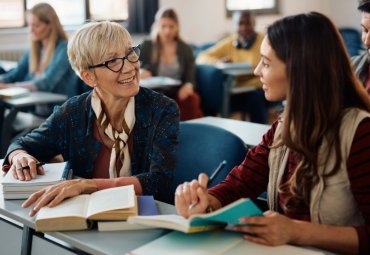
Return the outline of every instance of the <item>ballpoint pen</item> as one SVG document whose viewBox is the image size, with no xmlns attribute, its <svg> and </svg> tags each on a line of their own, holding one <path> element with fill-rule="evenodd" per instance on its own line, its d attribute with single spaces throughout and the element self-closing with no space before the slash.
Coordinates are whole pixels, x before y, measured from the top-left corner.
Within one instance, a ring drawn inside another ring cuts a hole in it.
<svg viewBox="0 0 370 255">
<path fill-rule="evenodd" d="M 226 159 L 225 161 L 224 159 L 213 171 L 209 178 L 207 186 L 208 187 L 212 182 L 220 171 L 224 168 L 227 163 Z M 195 206 L 198 204 L 197 203 L 193 204 L 192 203 L 189 207 L 189 211 L 190 210 Z"/>
</svg>

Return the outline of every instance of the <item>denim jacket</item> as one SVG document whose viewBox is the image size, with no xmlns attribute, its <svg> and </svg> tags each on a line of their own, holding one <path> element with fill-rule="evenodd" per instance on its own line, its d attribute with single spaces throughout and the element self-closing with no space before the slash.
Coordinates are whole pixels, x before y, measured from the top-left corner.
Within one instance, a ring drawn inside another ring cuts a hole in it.
<svg viewBox="0 0 370 255">
<path fill-rule="evenodd" d="M 133 131 L 133 148 L 130 153 L 131 159 L 132 175 L 138 178 L 142 186 L 144 195 L 154 195 L 156 199 L 166 201 L 169 195 L 168 190 L 172 181 L 175 168 L 178 149 L 179 117 L 179 111 L 175 102 L 159 93 L 141 87 L 139 92 L 135 97 L 135 113 L 136 121 Z M 64 160 L 69 162 L 70 166 L 73 170 L 74 175 L 85 178 L 92 178 L 94 162 L 100 150 L 102 144 L 93 137 L 93 128 L 95 116 L 91 106 L 91 92 L 87 92 L 79 96 L 73 97 L 59 107 L 55 108 L 53 114 L 38 128 L 11 144 L 5 158 L 4 165 L 9 164 L 8 157 L 12 151 L 20 149 L 26 150 L 31 155 L 41 161 L 47 161 L 59 154 L 63 155 Z"/>
</svg>

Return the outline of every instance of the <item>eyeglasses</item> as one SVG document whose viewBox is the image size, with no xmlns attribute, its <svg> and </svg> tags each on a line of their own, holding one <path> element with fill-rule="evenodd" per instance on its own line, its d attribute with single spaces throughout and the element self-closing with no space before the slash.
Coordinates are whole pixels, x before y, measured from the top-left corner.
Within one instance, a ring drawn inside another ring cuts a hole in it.
<svg viewBox="0 0 370 255">
<path fill-rule="evenodd" d="M 139 45 L 135 47 L 132 47 L 132 48 L 124 57 L 120 58 L 114 58 L 110 60 L 104 62 L 100 64 L 93 65 L 87 66 L 90 68 L 102 67 L 104 66 L 110 70 L 114 72 L 120 72 L 122 69 L 124 65 L 124 61 L 125 59 L 131 63 L 135 63 L 139 61 L 140 51 Z"/>
</svg>

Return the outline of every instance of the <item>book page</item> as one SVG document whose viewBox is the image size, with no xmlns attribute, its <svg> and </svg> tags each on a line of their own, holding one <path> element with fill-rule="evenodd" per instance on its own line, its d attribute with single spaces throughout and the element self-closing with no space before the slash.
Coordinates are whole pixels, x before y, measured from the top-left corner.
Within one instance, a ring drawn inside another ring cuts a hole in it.
<svg viewBox="0 0 370 255">
<path fill-rule="evenodd" d="M 6 174 L 2 181 L 3 186 L 15 186 L 19 187 L 19 190 L 22 190 L 22 187 L 37 185 L 41 185 L 46 186 L 56 183 L 62 180 L 63 176 L 64 169 L 66 165 L 66 162 L 56 163 L 42 165 L 45 171 L 45 175 L 38 175 L 33 179 L 29 181 L 21 181 L 17 179 L 14 178 L 12 172 L 10 171 Z"/>
<path fill-rule="evenodd" d="M 133 185 L 125 186 L 107 189 L 102 190 L 95 192 L 91 194 L 90 202 L 87 211 L 87 216 L 89 217 L 92 215 L 103 212 L 112 210 L 130 208 L 135 206 L 135 198 L 136 200 L 135 193 Z"/>
<path fill-rule="evenodd" d="M 157 227 L 173 229 L 182 231 L 186 231 L 188 229 L 189 225 L 189 220 L 188 220 L 181 216 L 173 214 L 168 214 L 166 215 L 142 216 L 133 216 L 128 218 L 127 222 L 131 224 L 139 224 Z"/>
<path fill-rule="evenodd" d="M 86 214 L 90 195 L 84 194 L 85 195 L 81 195 L 70 198 L 63 201 L 63 202 L 56 206 L 51 208 L 47 207 L 42 207 L 36 216 L 37 220 L 41 219 L 56 218 L 76 216 L 79 217 L 86 218 Z"/>
</svg>

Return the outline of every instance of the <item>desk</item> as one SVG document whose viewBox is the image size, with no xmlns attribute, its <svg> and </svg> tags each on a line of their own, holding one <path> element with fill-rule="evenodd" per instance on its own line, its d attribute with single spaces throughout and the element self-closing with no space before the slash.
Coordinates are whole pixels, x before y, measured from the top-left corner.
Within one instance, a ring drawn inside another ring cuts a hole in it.
<svg viewBox="0 0 370 255">
<path fill-rule="evenodd" d="M 5 156 L 6 150 L 10 143 L 12 137 L 13 125 L 17 119 L 18 122 L 23 120 L 17 117 L 18 112 L 20 112 L 21 108 L 38 105 L 44 104 L 59 103 L 63 102 L 67 99 L 67 95 L 58 94 L 47 92 L 32 92 L 27 96 L 18 98 L 2 100 L 4 107 L 0 107 L 0 114 L 3 118 L 0 129 L 0 139 L 1 143 L 0 148 L 0 156 Z M 35 127 L 33 124 L 39 124 L 41 119 L 34 116 L 28 116 L 30 120 L 28 124 L 33 123 L 31 128 Z M 5 115 L 5 108 L 10 109 Z M 22 118 L 25 120 L 27 118 Z"/>
<path fill-rule="evenodd" d="M 238 94 L 245 93 L 251 91 L 256 90 L 256 87 L 252 86 L 245 86 L 239 87 L 235 86 L 235 79 L 238 77 L 248 75 L 253 75 L 254 69 L 250 64 L 246 63 L 221 63 L 214 66 L 228 76 L 223 84 L 223 91 L 221 113 L 221 117 L 229 117 L 230 112 L 229 107 L 230 109 L 230 96 L 233 94 Z"/>
<path fill-rule="evenodd" d="M 244 121 L 237 120 L 224 118 L 214 117 L 205 117 L 191 120 L 187 122 L 201 123 L 213 125 L 218 127 L 223 128 L 237 135 L 243 140 L 246 145 L 250 146 L 254 146 L 260 143 L 264 134 L 269 130 L 270 126 L 268 125 L 261 124 Z"/>
<path fill-rule="evenodd" d="M 140 86 L 151 89 L 159 89 L 171 87 L 176 87 L 181 85 L 181 81 L 172 78 L 160 76 L 152 76 L 154 77 L 149 77 L 145 79 L 140 79 Z"/>
<path fill-rule="evenodd" d="M 16 61 L 0 60 L 0 65 L 3 69 L 4 68 L 5 71 L 9 71 L 11 69 L 16 67 L 17 66 L 17 62 Z"/>
</svg>

